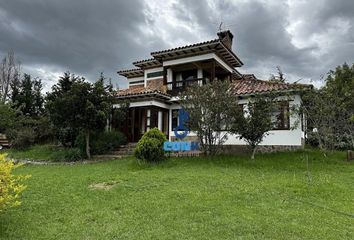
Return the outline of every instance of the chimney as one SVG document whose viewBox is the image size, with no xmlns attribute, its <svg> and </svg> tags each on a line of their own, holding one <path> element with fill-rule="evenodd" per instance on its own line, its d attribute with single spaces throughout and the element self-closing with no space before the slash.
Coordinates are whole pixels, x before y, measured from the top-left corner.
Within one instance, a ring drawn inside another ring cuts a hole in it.
<svg viewBox="0 0 354 240">
<path fill-rule="evenodd" d="M 218 36 L 221 41 L 225 46 L 231 50 L 232 50 L 232 48 L 233 34 L 229 31 L 231 30 L 225 30 L 227 31 L 222 31 L 217 33 Z"/>
</svg>

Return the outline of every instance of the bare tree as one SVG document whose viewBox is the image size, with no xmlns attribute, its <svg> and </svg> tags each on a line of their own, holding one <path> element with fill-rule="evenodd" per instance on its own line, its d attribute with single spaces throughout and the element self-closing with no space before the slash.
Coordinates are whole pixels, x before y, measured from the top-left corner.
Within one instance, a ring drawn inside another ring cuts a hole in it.
<svg viewBox="0 0 354 240">
<path fill-rule="evenodd" d="M 283 71 L 282 71 L 280 66 L 276 66 L 277 73 L 276 75 L 272 74 L 271 75 L 269 81 L 278 82 L 284 83 L 286 81 L 286 77 L 285 79 L 284 75 Z"/>
<path fill-rule="evenodd" d="M 15 59 L 15 55 L 13 51 L 11 51 L 7 53 L 7 54 L 2 60 L 0 66 L 0 101 L 1 103 L 5 103 L 8 99 L 11 88 L 12 83 L 18 79 L 20 75 L 20 63 Z"/>
</svg>

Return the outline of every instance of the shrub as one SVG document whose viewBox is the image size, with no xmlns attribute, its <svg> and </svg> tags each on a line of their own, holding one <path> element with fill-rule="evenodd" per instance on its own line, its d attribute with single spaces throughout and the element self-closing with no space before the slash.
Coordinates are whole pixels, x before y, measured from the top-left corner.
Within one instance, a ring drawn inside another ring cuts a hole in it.
<svg viewBox="0 0 354 240">
<path fill-rule="evenodd" d="M 145 162 L 160 162 L 164 160 L 165 159 L 164 154 L 163 147 L 163 143 L 167 140 L 165 136 L 161 131 L 156 128 L 155 128 L 145 133 L 139 141 L 137 145 L 134 153 L 136 158 Z"/>
<path fill-rule="evenodd" d="M 121 145 L 126 144 L 127 140 L 126 138 L 121 132 L 117 131 L 103 131 L 105 132 L 95 133 L 91 134 L 90 141 L 90 148 L 91 154 L 103 154 L 112 151 L 116 149 Z M 75 144 L 84 154 L 85 152 L 85 138 L 84 134 L 81 133 L 77 138 Z"/>
<path fill-rule="evenodd" d="M 78 161 L 83 159 L 83 155 L 81 150 L 78 148 L 61 148 L 63 149 L 58 149 L 52 153 L 51 157 L 52 161 L 65 161 L 69 162 Z"/>
<path fill-rule="evenodd" d="M 20 205 L 19 194 L 27 187 L 21 184 L 22 180 L 23 180 L 29 176 L 14 176 L 12 171 L 21 165 L 15 164 L 11 161 L 6 160 L 4 155 L 0 155 L 0 213 L 6 209 L 12 207 Z"/>
<path fill-rule="evenodd" d="M 318 147 L 319 145 L 318 137 L 315 135 L 318 133 L 313 132 L 309 132 L 307 133 L 306 144 L 307 144 L 313 147 Z"/>
<path fill-rule="evenodd" d="M 16 130 L 10 130 L 7 132 L 7 136 L 10 140 L 12 147 L 16 149 L 25 149 L 31 146 L 35 143 L 35 133 L 33 129 L 27 127 Z"/>
</svg>

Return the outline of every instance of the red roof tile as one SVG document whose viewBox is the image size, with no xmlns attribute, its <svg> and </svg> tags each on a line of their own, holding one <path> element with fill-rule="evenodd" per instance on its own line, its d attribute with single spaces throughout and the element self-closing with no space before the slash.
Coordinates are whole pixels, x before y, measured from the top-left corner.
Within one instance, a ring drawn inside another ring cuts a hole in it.
<svg viewBox="0 0 354 240">
<path fill-rule="evenodd" d="M 171 51 L 181 50 L 189 48 L 200 47 L 198 46 L 205 45 L 215 43 L 221 42 L 220 41 L 219 37 L 218 39 L 211 40 L 203 42 L 193 44 L 189 45 L 182 46 L 180 47 L 168 49 L 160 51 L 151 52 L 151 54 L 152 56 L 157 55 L 162 53 L 173 52 Z"/>
<path fill-rule="evenodd" d="M 166 93 L 166 88 L 163 84 L 163 80 L 162 79 L 159 79 L 155 80 L 149 80 L 146 88 L 145 86 L 144 88 L 144 84 L 139 85 L 131 86 L 127 89 L 122 89 L 117 91 L 115 95 L 115 96 L 120 97 L 127 97 L 143 95 L 153 95 L 158 94 L 166 97 L 170 97 L 170 95 Z"/>
<path fill-rule="evenodd" d="M 232 88 L 236 95 L 241 95 L 254 94 L 259 93 L 279 91 L 298 90 L 300 90 L 312 88 L 312 85 L 306 84 L 294 84 L 288 83 L 274 82 L 262 80 L 257 79 L 253 74 L 243 74 L 243 78 L 239 80 L 234 80 L 232 83 Z"/>
<path fill-rule="evenodd" d="M 236 95 L 244 95 L 278 91 L 282 91 L 303 90 L 312 88 L 312 85 L 306 84 L 297 84 L 274 82 L 262 80 L 257 79 L 253 74 L 243 74 L 241 79 L 235 80 L 232 81 L 232 89 Z M 163 80 L 161 79 L 147 81 L 149 85 L 145 88 L 143 84 L 141 85 L 131 86 L 130 88 L 117 91 L 116 94 L 117 97 L 123 97 L 145 95 L 151 95 L 158 94 L 162 95 L 166 97 L 171 97 L 167 92 L 166 86 L 163 85 Z"/>
</svg>

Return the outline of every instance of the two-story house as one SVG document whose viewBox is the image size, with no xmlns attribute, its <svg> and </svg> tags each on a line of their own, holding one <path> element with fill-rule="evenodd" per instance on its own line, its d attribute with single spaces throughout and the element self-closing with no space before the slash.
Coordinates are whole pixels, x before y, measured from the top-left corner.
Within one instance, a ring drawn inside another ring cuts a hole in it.
<svg viewBox="0 0 354 240">
<path fill-rule="evenodd" d="M 273 82 L 258 79 L 252 74 L 242 74 L 236 69 L 241 67 L 243 63 L 232 50 L 233 34 L 229 31 L 218 32 L 218 38 L 209 41 L 150 53 L 153 58 L 134 62 L 136 69 L 122 70 L 117 73 L 127 78 L 129 87 L 116 92 L 116 98 L 129 100 L 130 106 L 127 118 L 121 130 L 125 133 L 129 141 L 134 142 L 138 141 L 142 135 L 151 128 L 158 127 L 171 141 L 175 138 L 173 130 L 178 124 L 177 112 L 181 107 L 178 100 L 178 93 L 183 90 L 191 83 L 205 84 L 210 81 L 231 80 L 234 93 L 239 97 L 239 104 L 246 104 L 250 95 L 274 91 L 279 92 L 291 93 L 291 101 L 287 101 L 275 114 L 277 120 L 274 128 L 261 145 L 267 146 L 302 147 L 304 143 L 303 121 L 299 121 L 299 116 L 288 115 L 289 107 L 301 104 L 299 90 L 303 89 L 304 85 Z M 245 143 L 236 136 L 230 136 L 225 145 L 245 145 Z M 301 122 L 295 129 L 291 128 L 296 122 Z M 190 136 L 195 136 L 192 132 Z"/>
</svg>

